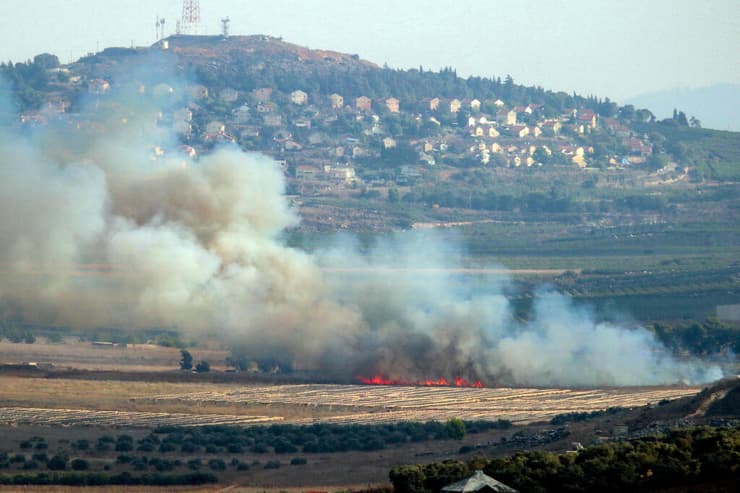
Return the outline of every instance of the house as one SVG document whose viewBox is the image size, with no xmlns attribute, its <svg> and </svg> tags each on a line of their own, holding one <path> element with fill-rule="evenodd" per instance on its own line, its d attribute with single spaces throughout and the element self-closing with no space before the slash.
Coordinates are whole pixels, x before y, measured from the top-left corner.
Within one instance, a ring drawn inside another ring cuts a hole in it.
<svg viewBox="0 0 740 493">
<path fill-rule="evenodd" d="M 481 105 L 481 101 L 477 99 L 467 99 L 464 101 L 467 105 L 472 111 L 476 112 L 480 111 Z"/>
<path fill-rule="evenodd" d="M 344 105 L 344 97 L 336 93 L 334 93 L 329 96 L 330 103 L 332 108 L 335 109 L 341 109 Z"/>
<path fill-rule="evenodd" d="M 499 124 L 506 125 L 515 125 L 517 121 L 517 114 L 515 111 L 502 109 L 496 113 L 496 120 Z"/>
<path fill-rule="evenodd" d="M 556 120 L 551 120 L 543 123 L 541 128 L 542 132 L 545 136 L 553 137 L 558 135 L 562 126 L 560 122 Z"/>
<path fill-rule="evenodd" d="M 308 102 L 308 97 L 307 93 L 301 90 L 294 90 L 290 95 L 291 102 L 298 105 L 304 105 Z"/>
<path fill-rule="evenodd" d="M 540 127 L 536 126 L 531 126 L 533 127 L 529 127 L 529 134 L 535 137 L 535 138 L 539 137 L 542 133 L 542 131 Z"/>
<path fill-rule="evenodd" d="M 371 99 L 365 96 L 361 96 L 355 99 L 355 108 L 360 111 L 370 111 L 372 102 Z"/>
<path fill-rule="evenodd" d="M 527 106 L 528 107 L 522 106 L 517 106 L 513 108 L 513 111 L 518 114 L 530 114 L 532 113 L 531 109 Z"/>
<path fill-rule="evenodd" d="M 219 98 L 223 101 L 227 103 L 232 103 L 236 102 L 239 96 L 239 92 L 232 88 L 224 88 L 219 94 Z"/>
<path fill-rule="evenodd" d="M 90 94 L 99 95 L 106 93 L 110 88 L 110 83 L 102 79 L 94 79 L 89 81 L 88 86 L 88 91 Z"/>
<path fill-rule="evenodd" d="M 260 136 L 260 131 L 259 127 L 255 126 L 248 126 L 243 129 L 240 134 L 240 138 L 245 140 L 253 138 L 256 138 Z"/>
<path fill-rule="evenodd" d="M 499 108 L 503 108 L 505 105 L 505 104 L 502 100 L 498 99 L 497 99 L 493 102 L 494 106 L 495 106 Z"/>
<path fill-rule="evenodd" d="M 433 111 L 437 111 L 440 103 L 440 99 L 436 97 L 434 98 L 427 98 L 422 100 L 422 107 L 424 110 Z"/>
<path fill-rule="evenodd" d="M 462 102 L 458 99 L 454 99 L 450 100 L 449 105 L 449 109 L 450 113 L 457 113 L 460 109 L 462 105 Z"/>
<path fill-rule="evenodd" d="M 427 153 L 423 152 L 419 154 L 419 160 L 425 164 L 430 166 L 434 166 L 436 163 L 436 161 L 434 157 Z"/>
<path fill-rule="evenodd" d="M 515 137 L 522 138 L 526 137 L 530 132 L 529 128 L 525 125 L 514 125 L 509 129 L 508 134 Z"/>
<path fill-rule="evenodd" d="M 356 172 L 354 168 L 349 166 L 337 166 L 335 167 L 331 167 L 329 173 L 330 177 L 334 180 L 350 184 L 357 181 L 357 177 Z"/>
<path fill-rule="evenodd" d="M 250 109 L 248 105 L 244 104 L 237 108 L 232 111 L 232 114 L 235 122 L 243 124 L 249 121 L 250 113 Z"/>
<path fill-rule="evenodd" d="M 275 103 L 269 102 L 262 102 L 257 105 L 257 112 L 260 113 L 269 113 L 273 112 L 277 109 L 277 105 Z"/>
<path fill-rule="evenodd" d="M 270 101 L 273 89 L 268 87 L 262 87 L 264 88 L 259 88 L 252 91 L 252 96 L 259 102 L 265 102 Z"/>
<path fill-rule="evenodd" d="M 388 110 L 392 113 L 399 113 L 400 109 L 399 105 L 399 101 L 397 98 L 391 97 L 386 99 L 385 100 L 385 105 Z"/>
<path fill-rule="evenodd" d="M 306 179 L 307 178 L 312 178 L 316 176 L 319 172 L 319 171 L 316 167 L 308 165 L 300 165 L 296 167 L 296 178 Z"/>
<path fill-rule="evenodd" d="M 268 113 L 263 115 L 263 125 L 270 127 L 278 127 L 282 125 L 282 115 L 275 113 Z"/>
<path fill-rule="evenodd" d="M 383 148 L 386 149 L 390 149 L 394 148 L 398 145 L 397 144 L 396 140 L 391 137 L 387 137 L 382 140 Z"/>
<path fill-rule="evenodd" d="M 592 129 L 596 127 L 597 121 L 597 117 L 594 111 L 590 109 L 580 109 L 577 113 L 577 120 L 582 124 Z"/>
<path fill-rule="evenodd" d="M 213 134 L 225 132 L 225 126 L 223 122 L 216 120 L 208 123 L 205 130 L 207 134 Z"/>
</svg>

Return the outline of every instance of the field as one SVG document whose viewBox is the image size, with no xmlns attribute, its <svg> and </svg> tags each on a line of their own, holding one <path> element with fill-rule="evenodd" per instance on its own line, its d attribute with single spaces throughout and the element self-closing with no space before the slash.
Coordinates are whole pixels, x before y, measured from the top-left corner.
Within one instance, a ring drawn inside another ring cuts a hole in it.
<svg viewBox="0 0 740 493">
<path fill-rule="evenodd" d="M 674 387 L 614 389 L 550 389 L 498 388 L 482 389 L 311 384 L 293 385 L 253 385 L 127 382 L 68 379 L 41 379 L 21 377 L 0 377 L 0 425 L 73 425 L 147 428 L 160 425 L 197 426 L 219 424 L 293 423 L 308 424 L 319 422 L 350 424 L 365 424 L 413 421 L 444 420 L 455 417 L 467 420 L 491 420 L 506 419 L 518 424 L 547 420 L 557 414 L 600 410 L 610 407 L 635 407 L 694 394 L 701 390 L 696 387 Z"/>
<path fill-rule="evenodd" d="M 58 453 L 89 464 L 90 474 L 187 474 L 197 466 L 202 473 L 216 472 L 218 486 L 177 491 L 216 491 L 227 486 L 235 491 L 296 489 L 301 490 L 337 491 L 386 484 L 390 468 L 398 464 L 466 457 L 473 453 L 504 454 L 534 447 L 569 447 L 569 440 L 592 440 L 597 425 L 607 435 L 626 418 L 604 414 L 601 426 L 589 421 L 590 431 L 582 435 L 571 425 L 572 438 L 548 421 L 555 415 L 575 412 L 588 413 L 614 407 L 635 408 L 635 414 L 647 403 L 660 410 L 664 403 L 699 393 L 700 388 L 685 386 L 663 387 L 576 389 L 516 388 L 457 388 L 285 383 L 276 378 L 224 372 L 223 359 L 226 353 L 217 349 L 191 349 L 196 358 L 211 358 L 214 370 L 203 375 L 178 370 L 179 350 L 148 345 L 101 346 L 88 342 L 49 343 L 41 340 L 33 344 L 0 343 L 0 362 L 7 363 L 0 371 L 0 455 L 13 460 L 23 455 L 25 463 L 6 462 L 1 474 L 36 474 L 28 465 Z M 390 443 L 380 448 L 359 448 L 374 436 L 372 431 L 362 431 L 362 425 L 374 426 L 402 422 L 445 421 L 454 417 L 470 422 L 509 420 L 513 427 L 491 428 L 468 434 L 463 440 L 450 440 L 431 434 Z M 335 450 L 296 449 L 287 453 L 277 450 L 279 427 L 267 448 L 215 425 L 237 425 L 265 430 L 286 424 L 300 425 L 304 431 L 284 433 L 324 436 L 331 426 L 340 426 L 346 439 L 356 434 L 355 445 Z M 208 447 L 206 441 L 188 449 L 183 441 L 164 449 L 167 440 L 182 440 L 178 432 L 156 435 L 151 431 L 172 426 L 186 427 L 185 437 L 195 434 L 217 440 L 226 432 L 232 445 Z M 142 448 L 153 435 L 163 441 L 152 448 Z M 39 485 L 26 491 L 69 491 Z M 126 436 L 133 441 L 130 447 L 119 449 Z M 80 449 L 79 441 L 88 441 L 90 448 Z M 153 491 L 126 487 L 120 491 Z M 22 491 L 15 487 L 1 491 Z M 37 365 L 20 364 L 33 360 Z"/>
</svg>

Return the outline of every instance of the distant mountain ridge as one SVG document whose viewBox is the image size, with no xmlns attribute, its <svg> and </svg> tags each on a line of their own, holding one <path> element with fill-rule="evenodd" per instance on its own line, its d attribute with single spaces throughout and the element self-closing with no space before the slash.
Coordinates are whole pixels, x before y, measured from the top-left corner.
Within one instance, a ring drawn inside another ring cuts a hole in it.
<svg viewBox="0 0 740 493">
<path fill-rule="evenodd" d="M 625 100 L 622 104 L 631 104 L 635 106 L 648 108 L 659 118 L 670 118 L 674 108 L 683 111 L 690 116 L 694 116 L 700 120 L 703 127 L 721 130 L 740 131 L 740 88 L 740 84 L 731 84 L 727 83 L 698 88 L 681 88 L 644 94 Z"/>
</svg>

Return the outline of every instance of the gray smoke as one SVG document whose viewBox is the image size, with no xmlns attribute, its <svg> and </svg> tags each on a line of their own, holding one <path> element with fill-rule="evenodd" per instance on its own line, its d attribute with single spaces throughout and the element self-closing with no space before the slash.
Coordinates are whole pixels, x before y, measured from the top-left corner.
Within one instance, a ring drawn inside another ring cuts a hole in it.
<svg viewBox="0 0 740 493">
<path fill-rule="evenodd" d="M 428 235 L 398 235 L 363 254 L 350 238 L 332 248 L 310 254 L 284 245 L 279 235 L 300 220 L 285 198 L 282 171 L 272 159 L 223 146 L 195 162 L 178 153 L 175 137 L 155 126 L 149 112 L 121 115 L 108 107 L 105 115 L 92 111 L 83 115 L 80 129 L 54 125 L 27 138 L 7 129 L 0 132 L 0 301 L 15 308 L 28 323 L 86 328 L 117 327 L 124 329 L 172 327 L 198 334 L 217 335 L 256 358 L 288 361 L 299 368 L 315 369 L 346 378 L 375 375 L 406 380 L 461 377 L 493 384 L 563 385 L 632 385 L 711 381 L 722 376 L 720 370 L 697 361 L 677 361 L 644 328 L 605 324 L 564 296 L 545 289 L 537 294 L 531 322 L 517 322 L 503 292 L 509 283 L 505 277 L 487 277 L 467 285 L 449 269 L 459 267 L 461 249 Z M 152 158 L 152 145 L 163 145 L 168 151 L 164 157 Z"/>
</svg>

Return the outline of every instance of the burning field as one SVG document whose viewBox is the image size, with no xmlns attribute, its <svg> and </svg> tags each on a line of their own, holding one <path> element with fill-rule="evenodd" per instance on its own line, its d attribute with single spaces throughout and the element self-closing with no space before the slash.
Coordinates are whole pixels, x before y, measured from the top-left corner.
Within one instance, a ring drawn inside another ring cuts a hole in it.
<svg viewBox="0 0 740 493">
<path fill-rule="evenodd" d="M 70 379 L 48 379 L 0 376 L 0 425 L 22 425 L 85 426 L 148 428 L 159 425 L 199 426 L 217 424 L 243 425 L 281 422 L 300 424 L 320 422 L 343 423 L 380 423 L 406 421 L 444 420 L 454 417 L 470 420 L 490 420 L 507 419 L 518 424 L 547 420 L 556 414 L 602 410 L 613 406 L 633 407 L 695 394 L 699 391 L 699 387 L 659 387 L 580 389 L 417 387 L 375 385 L 253 385 L 97 381 Z"/>
</svg>

